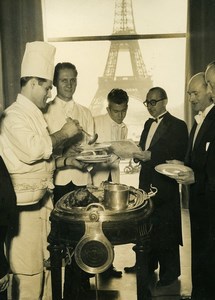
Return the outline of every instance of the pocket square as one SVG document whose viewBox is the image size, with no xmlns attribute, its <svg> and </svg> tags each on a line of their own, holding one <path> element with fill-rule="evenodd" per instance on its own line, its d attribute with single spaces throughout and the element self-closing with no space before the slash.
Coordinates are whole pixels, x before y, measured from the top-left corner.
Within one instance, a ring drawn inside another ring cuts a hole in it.
<svg viewBox="0 0 215 300">
<path fill-rule="evenodd" d="M 205 150 L 207 151 L 209 147 L 210 143 L 211 142 L 206 142 L 206 145 Z"/>
</svg>

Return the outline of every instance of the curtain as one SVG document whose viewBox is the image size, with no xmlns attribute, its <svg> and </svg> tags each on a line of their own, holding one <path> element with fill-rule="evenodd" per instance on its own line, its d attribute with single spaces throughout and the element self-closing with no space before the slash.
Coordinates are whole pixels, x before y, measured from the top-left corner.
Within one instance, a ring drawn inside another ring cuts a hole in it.
<svg viewBox="0 0 215 300">
<path fill-rule="evenodd" d="M 0 24 L 1 46 L 2 68 L 0 71 L 3 75 L 2 77 L 3 101 L 5 107 L 9 106 L 16 98 L 17 94 L 20 90 L 20 79 L 21 63 L 25 48 L 26 42 L 31 42 L 36 40 L 43 41 L 42 7 L 40 0 L 0 0 Z"/>
<path fill-rule="evenodd" d="M 187 43 L 186 55 L 185 94 L 185 119 L 189 129 L 190 129 L 193 123 L 194 117 L 191 107 L 190 103 L 188 102 L 186 92 L 189 79 L 195 74 L 199 72 L 205 71 L 207 64 L 214 60 L 215 60 L 215 36 L 214 32 L 215 26 L 215 0 L 188 0 L 188 17 L 187 36 L 188 34 Z M 189 186 L 182 186 L 182 207 L 187 208 L 189 200 Z"/>
<path fill-rule="evenodd" d="M 214 32 L 215 26 L 215 0 L 190 0 L 189 24 L 190 55 L 190 59 L 191 75 L 193 75 L 198 72 L 204 71 L 208 63 L 215 59 L 215 36 Z"/>
<path fill-rule="evenodd" d="M 188 0 L 188 33 L 187 44 L 186 79 L 186 83 L 188 83 L 189 79 L 195 74 L 199 72 L 205 71 L 207 64 L 214 60 L 215 60 L 215 36 L 214 32 L 215 26 L 215 0 Z M 190 106 L 185 96 L 185 115 L 188 126 L 190 128 L 193 121 L 193 114 L 191 111 Z"/>
</svg>

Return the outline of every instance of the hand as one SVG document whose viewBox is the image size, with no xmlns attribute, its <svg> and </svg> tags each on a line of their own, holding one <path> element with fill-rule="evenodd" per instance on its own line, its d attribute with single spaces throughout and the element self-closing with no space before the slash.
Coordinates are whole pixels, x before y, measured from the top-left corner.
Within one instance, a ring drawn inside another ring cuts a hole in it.
<svg viewBox="0 0 215 300">
<path fill-rule="evenodd" d="M 50 135 L 50 137 L 52 141 L 52 145 L 54 149 L 56 149 L 63 144 L 64 144 L 69 141 L 68 140 L 72 138 L 76 138 L 81 132 L 82 134 L 82 128 L 77 120 L 72 120 L 71 118 L 67 118 L 67 121 L 60 130 Z"/>
<path fill-rule="evenodd" d="M 7 289 L 9 285 L 9 274 L 7 274 L 2 278 L 0 280 L 0 292 L 1 292 Z"/>
<path fill-rule="evenodd" d="M 70 118 L 67 118 L 66 122 L 63 126 L 60 131 L 63 134 L 61 135 L 66 135 L 68 139 L 69 138 L 70 138 L 78 134 L 79 133 L 81 133 L 82 129 L 82 128 L 77 120 L 74 120 Z"/>
<path fill-rule="evenodd" d="M 194 183 L 195 182 L 195 178 L 193 170 L 189 171 L 183 172 L 182 171 L 177 174 L 177 177 L 175 177 L 176 181 L 180 184 L 185 184 L 185 185 Z"/>
<path fill-rule="evenodd" d="M 87 164 L 83 162 L 81 162 L 75 159 L 74 156 L 69 156 L 71 157 L 67 157 L 66 160 L 66 166 L 82 170 L 87 170 L 87 168 L 89 164 Z"/>
<path fill-rule="evenodd" d="M 83 150 L 79 143 L 78 144 L 72 145 L 67 149 L 63 152 L 63 155 L 67 157 L 71 156 L 75 156 L 81 152 L 83 151 Z"/>
<path fill-rule="evenodd" d="M 118 157 L 117 155 L 113 153 L 110 158 L 109 160 L 108 158 L 108 163 L 111 164 L 112 164 L 118 160 L 119 159 L 119 155 Z"/>
<path fill-rule="evenodd" d="M 145 150 L 145 151 L 133 153 L 133 158 L 136 159 L 137 159 L 144 162 L 150 160 L 151 158 L 151 151 Z"/>
</svg>

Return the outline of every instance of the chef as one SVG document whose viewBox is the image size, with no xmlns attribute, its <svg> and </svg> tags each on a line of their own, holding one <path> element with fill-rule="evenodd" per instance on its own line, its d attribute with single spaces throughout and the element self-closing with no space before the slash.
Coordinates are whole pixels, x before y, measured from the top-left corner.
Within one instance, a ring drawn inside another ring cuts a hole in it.
<svg viewBox="0 0 215 300">
<path fill-rule="evenodd" d="M 52 209 L 52 192 L 53 184 L 52 179 L 55 166 L 55 162 L 52 156 L 53 149 L 80 132 L 81 128 L 77 122 L 73 120 L 68 120 L 60 130 L 54 134 L 50 135 L 47 129 L 47 125 L 44 119 L 42 111 L 46 108 L 48 98 L 51 98 L 51 94 L 54 66 L 55 47 L 45 42 L 34 41 L 36 42 L 27 43 L 21 67 L 21 90 L 15 102 L 5 110 L 5 117 L 1 124 L 0 145 L 0 153 L 10 174 L 14 187 L 16 195 L 19 214 L 16 231 L 11 233 L 9 253 L 10 264 L 13 275 L 12 286 L 12 299 L 30 300 L 47 299 L 43 286 L 44 278 L 44 270 L 43 266 L 44 260 L 48 258 L 47 245 L 47 237 L 49 230 L 49 224 L 48 220 L 50 212 Z M 69 161 L 61 158 L 61 164 L 66 165 Z"/>
</svg>

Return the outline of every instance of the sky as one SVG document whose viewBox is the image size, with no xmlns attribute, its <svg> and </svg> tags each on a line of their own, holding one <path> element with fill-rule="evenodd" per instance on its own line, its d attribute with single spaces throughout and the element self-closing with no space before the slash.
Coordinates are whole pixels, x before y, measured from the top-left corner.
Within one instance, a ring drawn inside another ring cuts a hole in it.
<svg viewBox="0 0 215 300">
<path fill-rule="evenodd" d="M 115 0 L 43 0 L 44 18 L 44 30 L 46 39 L 55 37 L 65 37 L 107 35 L 112 34 L 114 23 Z M 166 90 L 169 100 L 168 109 L 179 118 L 183 118 L 184 114 L 184 110 L 183 106 L 185 93 L 184 89 L 185 81 L 185 58 L 186 38 L 168 39 L 157 38 L 153 39 L 138 40 L 138 44 L 140 48 L 145 66 L 153 81 L 153 86 L 161 86 Z M 110 41 L 100 41 L 86 42 L 51 42 L 56 48 L 56 53 L 55 62 L 69 61 L 76 65 L 78 72 L 78 85 L 74 97 L 79 103 L 88 107 L 94 98 L 98 85 L 98 78 L 103 76 L 105 65 L 106 64 L 111 43 Z M 181 33 L 186 33 L 186 20 L 187 0 L 132 0 L 133 12 L 136 30 L 138 34 Z M 131 99 L 128 115 L 125 121 L 130 124 L 130 137 L 138 138 L 144 123 L 148 115 L 146 108 L 141 103 L 135 99 Z M 130 57 L 128 51 L 120 51 L 118 58 L 116 72 L 116 76 L 128 76 L 132 75 L 132 71 Z M 102 113 L 106 112 L 106 101 L 104 101 Z M 137 120 L 136 124 L 132 123 L 134 119 Z M 55 91 L 53 88 L 53 96 L 55 96 Z"/>
<path fill-rule="evenodd" d="M 115 4 L 115 0 L 43 0 L 43 5 L 45 17 L 45 24 L 48 37 L 54 37 L 65 36 L 108 35 L 112 33 L 113 31 Z M 136 31 L 139 34 L 172 33 L 180 33 L 186 31 L 186 22 L 187 0 L 133 0 L 132 2 Z"/>
</svg>

